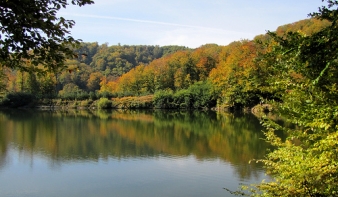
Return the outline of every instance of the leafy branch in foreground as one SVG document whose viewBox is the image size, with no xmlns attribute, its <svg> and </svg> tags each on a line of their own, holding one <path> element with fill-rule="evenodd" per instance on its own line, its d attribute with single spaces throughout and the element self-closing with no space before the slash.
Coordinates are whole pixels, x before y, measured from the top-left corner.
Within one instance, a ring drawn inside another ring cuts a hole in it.
<svg viewBox="0 0 338 197">
<path fill-rule="evenodd" d="M 65 18 L 56 16 L 57 12 L 63 8 L 64 9 L 69 5 L 66 0 L 2 0 L 0 3 L 0 47 L 0 63 L 5 66 L 13 68 L 17 68 L 26 69 L 21 66 L 23 61 L 29 61 L 35 65 L 41 64 L 50 70 L 54 70 L 53 66 L 55 67 L 61 65 L 67 57 L 71 57 L 75 55 L 71 47 L 80 42 L 69 35 L 69 29 L 73 27 L 75 23 L 73 20 L 66 20 Z M 71 4 L 81 6 L 94 3 L 92 0 L 72 0 Z"/>
<path fill-rule="evenodd" d="M 249 187 L 245 186 L 243 192 L 239 190 L 238 195 L 259 196 L 338 196 L 338 190 L 338 118 L 338 93 L 337 89 L 338 77 L 338 23 L 338 1 L 327 1 L 328 6 L 320 8 L 318 13 L 314 13 L 309 16 L 331 21 L 331 25 L 310 36 L 299 33 L 289 33 L 281 38 L 274 33 L 268 33 L 273 37 L 277 44 L 268 55 L 276 57 L 272 67 L 280 74 L 270 78 L 271 87 L 281 91 L 282 103 L 275 103 L 278 107 L 280 114 L 293 124 L 295 128 L 284 127 L 270 120 L 265 120 L 264 125 L 267 129 L 266 140 L 277 148 L 263 159 L 257 161 L 264 163 L 268 174 L 272 176 L 273 180 L 269 182 L 265 182 Z M 288 136 L 286 140 L 281 140 L 274 132 L 278 130 L 285 132 Z"/>
</svg>

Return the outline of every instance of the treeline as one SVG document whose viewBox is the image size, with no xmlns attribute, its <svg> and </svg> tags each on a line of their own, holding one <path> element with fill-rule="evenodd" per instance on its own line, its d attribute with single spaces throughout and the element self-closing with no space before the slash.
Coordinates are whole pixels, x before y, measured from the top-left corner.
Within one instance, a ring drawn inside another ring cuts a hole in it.
<svg viewBox="0 0 338 197">
<path fill-rule="evenodd" d="M 27 62 L 24 70 L 15 70 L 1 67 L 1 74 L 0 89 L 3 95 L 19 92 L 33 95 L 38 98 L 59 98 L 69 100 L 97 99 L 101 97 L 116 97 L 154 95 L 154 107 L 163 108 L 208 108 L 217 106 L 222 107 L 235 107 L 252 106 L 266 99 L 279 99 L 278 90 L 269 87 L 266 78 L 277 73 L 270 68 L 266 58 L 261 61 L 261 57 L 273 47 L 274 43 L 268 35 L 260 35 L 252 40 L 243 40 L 233 42 L 226 46 L 221 46 L 214 44 L 207 44 L 195 49 L 178 46 L 129 46 L 123 45 L 110 46 L 106 44 L 90 43 L 82 43 L 76 51 L 78 55 L 77 59 L 67 60 L 64 67 L 51 70 L 46 70 L 43 74 L 34 72 L 34 67 Z M 311 34 L 318 31 L 330 23 L 314 19 L 308 19 L 282 26 L 275 30 L 277 34 L 282 35 L 292 31 L 302 32 L 304 35 Z M 299 77 L 295 72 L 295 77 Z"/>
<path fill-rule="evenodd" d="M 78 49 L 75 50 L 78 55 L 78 59 L 68 59 L 62 67 L 58 67 L 53 70 L 44 70 L 43 66 L 34 66 L 28 62 L 19 69 L 13 69 L 6 67 L 0 65 L 0 99 L 8 95 L 12 100 L 17 99 L 19 105 L 24 105 L 32 99 L 45 99 L 60 98 L 68 100 L 76 100 L 95 99 L 101 97 L 106 97 L 112 93 L 102 93 L 98 92 L 103 77 L 110 80 L 114 80 L 138 65 L 142 64 L 146 65 L 155 59 L 163 57 L 181 50 L 192 50 L 183 46 L 135 46 L 118 45 L 114 46 L 109 46 L 106 44 L 99 45 L 98 43 L 81 43 Z M 10 103 L 6 102 L 3 104 L 7 105 Z M 36 69 L 40 69 L 38 73 Z"/>
<path fill-rule="evenodd" d="M 167 108 L 190 108 L 229 107 L 234 108 L 251 107 L 266 100 L 279 100 L 282 93 L 280 89 L 273 88 L 269 82 L 270 76 L 279 75 L 278 71 L 270 67 L 277 57 L 266 58 L 265 54 L 271 51 L 276 43 L 268 34 L 256 36 L 253 40 L 243 40 L 233 42 L 226 46 L 220 46 L 213 44 L 204 45 L 194 50 L 177 52 L 163 58 L 158 59 L 151 62 L 147 65 L 140 65 L 136 67 L 116 80 L 111 81 L 104 78 L 101 82 L 100 92 L 114 92 L 118 96 L 138 96 L 150 94 L 154 94 L 154 107 Z M 300 32 L 304 35 L 310 35 L 329 25 L 330 22 L 313 19 L 307 19 L 292 24 L 281 26 L 276 30 L 276 34 L 281 35 L 287 34 L 287 32 Z M 296 71 L 293 75 L 295 79 L 302 78 Z"/>
</svg>

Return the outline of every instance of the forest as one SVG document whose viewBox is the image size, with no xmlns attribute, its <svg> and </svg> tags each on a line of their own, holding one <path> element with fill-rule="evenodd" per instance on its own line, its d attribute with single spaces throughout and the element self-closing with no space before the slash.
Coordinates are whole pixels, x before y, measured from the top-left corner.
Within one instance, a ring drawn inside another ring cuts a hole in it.
<svg viewBox="0 0 338 197">
<path fill-rule="evenodd" d="M 0 67 L 0 98 L 4 107 L 18 107 L 42 104 L 47 101 L 55 104 L 59 104 L 66 101 L 82 101 L 85 106 L 101 98 L 107 98 L 109 103 L 112 98 L 115 104 L 105 103 L 101 107 L 154 108 L 182 108 L 195 109 L 219 107 L 224 108 L 236 108 L 251 107 L 268 99 L 279 99 L 279 91 L 269 88 L 266 78 L 273 73 L 269 69 L 267 64 L 260 60 L 264 54 L 272 48 L 274 43 L 269 34 L 255 36 L 254 40 L 245 40 L 235 41 L 226 46 L 220 46 L 216 44 L 206 44 L 196 49 L 192 49 L 182 46 L 152 46 L 140 45 L 136 46 L 118 45 L 108 46 L 108 44 L 89 43 L 81 42 L 79 46 L 73 49 L 78 56 L 65 61 L 63 65 L 51 70 L 46 69 L 42 66 L 37 66 L 28 61 L 18 68 Z M 310 35 L 329 25 L 329 22 L 312 18 L 281 26 L 276 30 L 276 34 L 282 35 L 292 31 L 301 33 L 305 35 Z M 121 98 L 131 98 L 138 97 L 133 99 L 134 104 L 121 104 Z M 36 72 L 37 68 L 41 72 Z M 299 76 L 295 72 L 295 77 Z M 147 99 L 143 99 L 145 95 Z"/>
</svg>

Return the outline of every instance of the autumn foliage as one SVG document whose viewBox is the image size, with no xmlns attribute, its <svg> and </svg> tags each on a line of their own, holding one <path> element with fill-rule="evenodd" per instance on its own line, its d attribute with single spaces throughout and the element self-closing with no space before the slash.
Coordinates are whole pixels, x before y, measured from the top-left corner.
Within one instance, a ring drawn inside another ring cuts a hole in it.
<svg viewBox="0 0 338 197">
<path fill-rule="evenodd" d="M 177 98 L 163 105 L 156 103 L 152 106 L 176 108 L 224 107 L 236 108 L 251 107 L 266 100 L 279 99 L 281 89 L 274 89 L 267 80 L 271 75 L 279 74 L 268 66 L 278 57 L 262 58 L 264 54 L 272 50 L 275 43 L 268 34 L 256 36 L 254 40 L 243 40 L 233 42 L 226 46 L 221 46 L 214 44 L 207 44 L 195 49 L 176 46 L 124 46 L 118 45 L 110 47 L 106 44 L 98 45 L 98 43 L 83 43 L 75 52 L 80 55 L 74 59 L 67 59 L 64 64 L 66 68 L 49 71 L 45 70 L 43 74 L 30 71 L 11 69 L 1 67 L 3 77 L 1 78 L 2 95 L 12 92 L 24 92 L 36 95 L 39 98 L 58 98 L 71 100 L 96 99 L 103 97 L 111 98 L 152 95 L 156 98 L 166 92 Z M 330 23 L 312 18 L 279 27 L 275 32 L 280 35 L 298 31 L 304 34 L 311 34 L 318 31 Z M 196 97 L 207 98 L 211 100 L 201 105 L 195 103 L 202 103 Z M 300 79 L 304 76 L 294 71 L 294 77 Z M 203 93 L 196 93 L 194 87 L 199 87 Z M 24 67 L 30 67 L 29 63 Z"/>
</svg>

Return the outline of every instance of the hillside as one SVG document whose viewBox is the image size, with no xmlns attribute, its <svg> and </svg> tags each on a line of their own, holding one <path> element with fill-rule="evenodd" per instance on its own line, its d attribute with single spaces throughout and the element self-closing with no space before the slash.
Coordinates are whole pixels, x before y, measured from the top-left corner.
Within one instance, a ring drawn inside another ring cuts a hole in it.
<svg viewBox="0 0 338 197">
<path fill-rule="evenodd" d="M 106 44 L 90 43 L 83 43 L 75 52 L 79 54 L 78 59 L 66 60 L 64 68 L 60 68 L 53 73 L 49 72 L 42 76 L 32 72 L 14 70 L 3 68 L 1 73 L 6 76 L 1 82 L 4 92 L 25 92 L 34 94 L 41 98 L 58 96 L 65 99 L 77 99 L 96 98 L 105 95 L 109 95 L 113 97 L 146 95 L 158 93 L 162 91 L 173 91 L 169 94 L 178 94 L 185 95 L 189 93 L 181 91 L 205 91 L 205 95 L 195 94 L 202 98 L 214 100 L 210 103 L 219 103 L 242 106 L 253 105 L 263 98 L 273 98 L 275 93 L 269 89 L 264 79 L 264 74 L 270 71 L 255 61 L 260 55 L 266 52 L 270 44 L 270 38 L 267 34 L 258 36 L 253 40 L 247 40 L 235 41 L 226 46 L 220 46 L 216 44 L 207 44 L 195 49 L 179 46 L 116 45 L 110 46 Z M 310 35 L 329 25 L 329 22 L 311 18 L 278 27 L 275 33 L 282 35 L 290 31 Z M 265 46 L 258 44 L 256 40 L 266 43 Z M 169 102 L 184 102 L 173 99 Z M 194 87 L 193 85 L 198 83 L 201 85 Z M 201 103 L 195 105 L 200 107 Z M 187 106 L 192 107 L 193 103 Z"/>
</svg>

